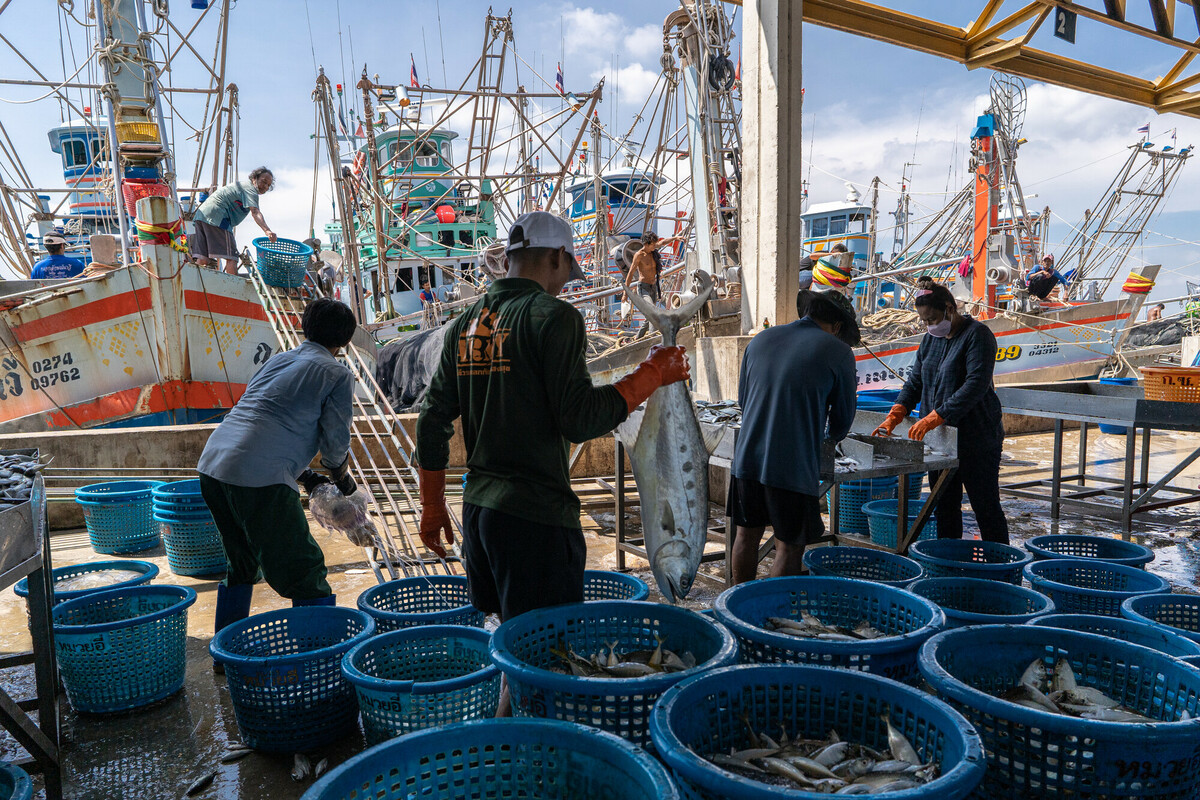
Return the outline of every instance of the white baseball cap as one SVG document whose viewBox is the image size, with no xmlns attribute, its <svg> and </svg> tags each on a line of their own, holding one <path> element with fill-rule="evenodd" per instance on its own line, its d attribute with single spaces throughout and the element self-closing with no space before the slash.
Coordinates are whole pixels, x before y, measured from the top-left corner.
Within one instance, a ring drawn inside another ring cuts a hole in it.
<svg viewBox="0 0 1200 800">
<path fill-rule="evenodd" d="M 576 259 L 574 248 L 574 231 L 567 221 L 553 214 L 542 211 L 535 211 L 520 215 L 509 230 L 509 240 L 505 252 L 529 248 L 548 248 L 552 249 L 565 248 L 566 252 L 571 258 L 571 270 L 568 280 L 583 280 L 585 276 Z"/>
<path fill-rule="evenodd" d="M 67 241 L 65 238 L 57 234 L 50 233 L 43 236 L 42 241 L 43 246 L 52 245 L 66 245 Z"/>
</svg>

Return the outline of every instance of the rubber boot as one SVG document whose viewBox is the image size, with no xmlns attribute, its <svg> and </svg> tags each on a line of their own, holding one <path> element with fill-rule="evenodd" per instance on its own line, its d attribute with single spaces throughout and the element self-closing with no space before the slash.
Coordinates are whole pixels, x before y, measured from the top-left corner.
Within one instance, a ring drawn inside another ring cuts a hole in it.
<svg viewBox="0 0 1200 800">
<path fill-rule="evenodd" d="M 332 594 L 328 596 L 301 600 L 292 599 L 292 607 L 317 606 L 336 606 L 336 595 Z"/>
<path fill-rule="evenodd" d="M 224 627 L 249 617 L 253 591 L 253 584 L 247 584 L 228 586 L 224 584 L 217 584 L 217 599 L 215 613 L 214 634 L 219 633 Z M 224 665 L 213 661 L 213 671 L 218 674 L 224 674 Z"/>
</svg>

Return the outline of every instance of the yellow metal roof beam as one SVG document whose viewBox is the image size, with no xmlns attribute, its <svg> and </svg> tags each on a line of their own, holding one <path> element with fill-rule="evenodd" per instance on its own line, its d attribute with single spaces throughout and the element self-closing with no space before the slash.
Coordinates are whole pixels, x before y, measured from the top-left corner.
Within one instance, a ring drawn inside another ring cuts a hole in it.
<svg viewBox="0 0 1200 800">
<path fill-rule="evenodd" d="M 1104 12 L 1093 9 L 1070 0 L 1037 0 L 1048 7 L 1060 7 L 1075 12 L 1078 16 L 1093 20 L 1139 36 L 1193 52 L 1200 52 L 1200 45 L 1192 41 L 1165 34 L 1157 30 L 1125 21 L 1121 18 L 1112 17 Z"/>
<path fill-rule="evenodd" d="M 1117 21 L 1124 22 L 1126 18 L 1126 0 L 1105 0 L 1106 12 L 1108 16 Z"/>
<path fill-rule="evenodd" d="M 974 38 L 989 24 L 1003 4 L 1005 0 L 988 0 L 984 7 L 968 27 L 964 29 L 968 39 Z"/>
</svg>

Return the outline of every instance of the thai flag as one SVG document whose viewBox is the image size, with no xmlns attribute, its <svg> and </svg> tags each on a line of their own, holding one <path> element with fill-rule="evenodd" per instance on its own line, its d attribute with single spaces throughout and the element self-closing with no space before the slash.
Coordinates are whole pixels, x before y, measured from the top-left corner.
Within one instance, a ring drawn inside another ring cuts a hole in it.
<svg viewBox="0 0 1200 800">
<path fill-rule="evenodd" d="M 415 60 L 410 53 L 410 61 L 411 65 L 410 72 L 410 86 L 414 88 L 420 88 L 420 84 L 415 64 Z"/>
<path fill-rule="evenodd" d="M 561 94 L 564 92 L 564 84 L 563 73 L 561 63 L 559 63 L 557 67 L 555 90 Z"/>
<path fill-rule="evenodd" d="M 1150 124 L 1146 123 L 1138 128 L 1137 131 L 1139 133 L 1146 134 L 1148 135 L 1150 131 Z"/>
</svg>

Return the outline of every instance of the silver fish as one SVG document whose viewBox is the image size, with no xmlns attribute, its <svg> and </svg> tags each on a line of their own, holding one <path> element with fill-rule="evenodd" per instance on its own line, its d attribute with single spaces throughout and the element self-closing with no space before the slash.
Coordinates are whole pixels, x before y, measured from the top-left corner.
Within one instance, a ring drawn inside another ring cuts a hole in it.
<svg viewBox="0 0 1200 800">
<path fill-rule="evenodd" d="M 1032 662 L 1025 670 L 1018 681 L 1019 683 L 1032 686 L 1040 691 L 1044 685 L 1048 684 L 1048 676 L 1046 667 L 1042 661 L 1039 659 Z"/>
<path fill-rule="evenodd" d="M 233 763 L 247 756 L 254 750 L 244 745 L 237 745 L 229 747 L 220 759 L 221 763 Z"/>
<path fill-rule="evenodd" d="M 657 389 L 646 402 L 640 425 L 629 419 L 617 428 L 616 435 L 628 450 L 641 503 L 644 541 L 658 589 L 669 602 L 676 603 L 687 596 L 692 586 L 706 542 L 709 521 L 708 458 L 712 448 L 705 444 L 688 387 L 684 381 Z M 709 298 L 714 286 L 712 277 L 701 271 L 696 271 L 701 286 L 695 297 L 675 311 L 662 310 L 626 287 L 630 301 L 661 334 L 664 346 L 676 346 L 678 330 L 690 321 Z"/>
<path fill-rule="evenodd" d="M 1060 659 L 1056 661 L 1054 668 L 1053 687 L 1054 691 L 1070 691 L 1076 689 L 1077 685 L 1076 678 L 1069 662 L 1065 659 Z"/>
<path fill-rule="evenodd" d="M 187 789 L 185 793 L 185 797 L 192 797 L 198 795 L 203 791 L 212 783 L 218 773 L 214 770 L 205 774 L 193 782 Z"/>
<path fill-rule="evenodd" d="M 910 764 L 921 764 L 920 759 L 913 746 L 891 722 L 890 717 L 886 716 L 881 717 L 886 724 L 889 749 L 895 759 Z"/>
<path fill-rule="evenodd" d="M 328 769 L 329 763 L 327 758 L 322 758 L 315 766 L 313 769 L 313 778 L 316 779 L 322 776 Z"/>
<path fill-rule="evenodd" d="M 294 764 L 291 776 L 293 780 L 299 782 L 304 780 L 310 776 L 311 772 L 311 763 L 307 756 L 301 753 L 297 753 L 294 757 Z"/>
</svg>

